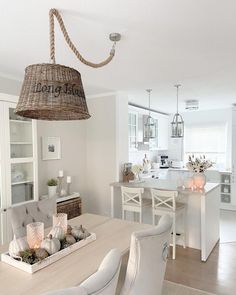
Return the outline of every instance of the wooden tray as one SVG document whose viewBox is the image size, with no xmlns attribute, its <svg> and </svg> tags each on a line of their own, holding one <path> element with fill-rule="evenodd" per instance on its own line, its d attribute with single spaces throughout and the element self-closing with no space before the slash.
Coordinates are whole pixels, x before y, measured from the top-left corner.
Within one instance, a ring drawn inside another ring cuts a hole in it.
<svg viewBox="0 0 236 295">
<path fill-rule="evenodd" d="M 39 270 L 44 268 L 64 257 L 83 247 L 92 242 L 96 240 L 96 235 L 95 233 L 91 233 L 91 235 L 85 239 L 78 242 L 48 257 L 43 260 L 32 265 L 26 263 L 15 259 L 10 256 L 8 252 L 4 253 L 1 254 L 1 261 L 2 261 L 8 264 L 24 271 L 32 274 L 38 271 Z"/>
</svg>

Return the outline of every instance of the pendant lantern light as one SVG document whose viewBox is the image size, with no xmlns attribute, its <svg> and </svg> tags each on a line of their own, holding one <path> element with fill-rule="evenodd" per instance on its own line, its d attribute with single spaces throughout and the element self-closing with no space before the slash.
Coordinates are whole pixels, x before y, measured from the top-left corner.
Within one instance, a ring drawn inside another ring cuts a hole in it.
<svg viewBox="0 0 236 295">
<path fill-rule="evenodd" d="M 178 84 L 173 86 L 176 87 L 177 93 L 177 111 L 173 118 L 172 122 L 171 123 L 172 128 L 171 129 L 172 134 L 171 137 L 176 138 L 182 138 L 184 135 L 184 122 L 182 117 L 179 113 L 178 108 L 179 88 L 182 85 Z"/>
<path fill-rule="evenodd" d="M 146 123 L 144 125 L 144 137 L 145 139 L 149 139 L 156 138 L 156 124 L 155 120 L 151 117 L 150 106 L 150 97 L 152 89 L 147 89 L 146 92 L 147 90 L 149 101 L 149 114 L 147 118 Z"/>
<path fill-rule="evenodd" d="M 71 40 L 68 34 L 61 16 L 56 9 L 51 9 L 49 12 L 50 24 L 50 57 L 51 63 L 35 64 L 28 66 L 25 71 L 25 75 L 18 103 L 15 112 L 19 116 L 35 119 L 50 120 L 79 120 L 88 119 L 90 116 L 88 110 L 80 72 L 74 69 L 60 64 L 56 64 L 55 55 L 54 17 L 55 16 L 59 24 L 61 30 L 68 45 L 80 61 L 86 65 L 94 68 L 98 68 L 106 65 L 112 60 L 115 54 L 115 48 L 116 42 L 120 40 L 121 36 L 119 33 L 114 33 L 110 34 L 110 40 L 114 43 L 107 59 L 99 63 L 93 63 L 84 59 Z"/>
</svg>

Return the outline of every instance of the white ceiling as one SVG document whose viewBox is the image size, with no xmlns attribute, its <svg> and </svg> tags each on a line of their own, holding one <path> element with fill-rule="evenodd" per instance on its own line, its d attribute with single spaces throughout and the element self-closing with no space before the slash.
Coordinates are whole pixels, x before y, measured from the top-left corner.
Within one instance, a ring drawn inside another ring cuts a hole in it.
<svg viewBox="0 0 236 295">
<path fill-rule="evenodd" d="M 98 69 L 93 69 L 85 66 L 79 62 L 64 42 L 62 34 L 56 31 L 56 48 L 57 62 L 77 68 L 81 72 L 87 94 L 92 94 L 118 90 L 128 92 L 130 100 L 143 105 L 148 103 L 145 88 L 153 88 L 152 104 L 154 108 L 170 112 L 175 110 L 175 90 L 173 85 L 180 82 L 183 86 L 180 93 L 181 105 L 183 109 L 185 99 L 199 99 L 201 109 L 230 107 L 232 103 L 236 103 L 236 1 L 198 0 L 60 0 L 8 0 L 0 0 L 0 72 L 4 75 L 22 80 L 24 68 L 29 64 L 49 61 L 48 14 L 49 9 L 53 7 L 59 9 L 72 39 L 85 57 L 93 61 L 99 61 L 105 58 L 109 53 L 111 46 L 108 36 L 110 32 L 119 31 L 122 35 L 122 40 L 117 45 L 117 50 L 115 58 L 108 66 Z"/>
</svg>

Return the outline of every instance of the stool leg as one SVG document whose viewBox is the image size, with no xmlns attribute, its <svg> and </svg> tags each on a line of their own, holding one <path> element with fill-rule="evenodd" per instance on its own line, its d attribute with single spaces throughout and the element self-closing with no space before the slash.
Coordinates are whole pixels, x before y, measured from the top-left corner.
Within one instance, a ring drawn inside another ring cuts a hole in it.
<svg viewBox="0 0 236 295">
<path fill-rule="evenodd" d="M 176 216 L 174 213 L 173 218 L 173 246 L 172 255 L 172 259 L 175 259 L 176 257 Z"/>
<path fill-rule="evenodd" d="M 142 210 L 140 210 L 139 215 L 139 223 L 142 223 Z"/>
<path fill-rule="evenodd" d="M 183 237 L 183 247 L 186 248 L 186 208 L 183 212 L 182 217 L 183 215 L 183 232 L 184 230 Z"/>
<path fill-rule="evenodd" d="M 122 219 L 125 220 L 125 211 L 126 210 L 122 209 Z"/>
<path fill-rule="evenodd" d="M 155 222 L 156 224 L 155 219 L 155 214 L 153 209 L 152 216 L 152 223 L 155 227 Z"/>
</svg>

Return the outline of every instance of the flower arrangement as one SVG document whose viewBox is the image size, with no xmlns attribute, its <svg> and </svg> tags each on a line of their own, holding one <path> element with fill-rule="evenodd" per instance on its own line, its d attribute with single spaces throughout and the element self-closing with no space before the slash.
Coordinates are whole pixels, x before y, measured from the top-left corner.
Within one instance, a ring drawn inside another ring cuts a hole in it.
<svg viewBox="0 0 236 295">
<path fill-rule="evenodd" d="M 199 157 L 199 158 L 192 155 L 193 156 L 189 156 L 189 160 L 186 166 L 189 170 L 197 173 L 201 173 L 205 172 L 208 168 L 212 167 L 213 163 L 212 161 L 206 159 L 204 155 Z"/>
<path fill-rule="evenodd" d="M 132 172 L 136 175 L 142 172 L 143 170 L 143 166 L 141 165 L 133 165 L 131 171 L 132 169 Z"/>
<path fill-rule="evenodd" d="M 136 183 L 138 180 L 138 183 L 141 179 L 140 178 L 140 174 L 143 170 L 143 167 L 144 166 L 140 165 L 136 164 L 138 165 L 133 165 L 131 170 L 134 174 L 136 179 L 135 178 Z"/>
</svg>

